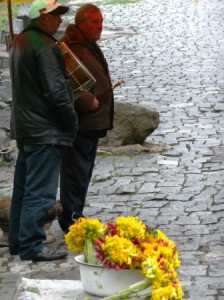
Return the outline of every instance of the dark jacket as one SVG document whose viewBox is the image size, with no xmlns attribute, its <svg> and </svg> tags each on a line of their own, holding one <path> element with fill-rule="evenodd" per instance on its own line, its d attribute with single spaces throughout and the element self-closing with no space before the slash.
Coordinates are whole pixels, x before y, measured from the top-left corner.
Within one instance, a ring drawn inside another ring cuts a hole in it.
<svg viewBox="0 0 224 300">
<path fill-rule="evenodd" d="M 12 138 L 17 140 L 18 145 L 39 144 L 53 144 L 70 146 L 74 140 L 77 129 L 78 120 L 74 107 L 74 98 L 72 92 L 70 78 L 65 68 L 63 56 L 56 45 L 55 39 L 46 33 L 31 25 L 17 36 L 13 42 L 10 52 L 10 70 L 12 82 L 12 89 L 13 95 L 12 102 L 11 125 Z"/>
<path fill-rule="evenodd" d="M 65 42 L 70 49 L 74 52 L 95 78 L 96 82 L 89 92 L 85 92 L 75 101 L 75 108 L 78 114 L 79 122 L 79 130 L 82 131 L 108 130 L 113 128 L 114 102 L 113 92 L 111 89 L 111 81 L 107 63 L 102 52 L 97 43 L 88 41 L 78 28 L 74 24 L 70 24 L 67 28 L 64 35 L 60 40 Z M 100 103 L 99 108 L 94 111 L 90 110 L 94 97 L 95 94 Z"/>
</svg>

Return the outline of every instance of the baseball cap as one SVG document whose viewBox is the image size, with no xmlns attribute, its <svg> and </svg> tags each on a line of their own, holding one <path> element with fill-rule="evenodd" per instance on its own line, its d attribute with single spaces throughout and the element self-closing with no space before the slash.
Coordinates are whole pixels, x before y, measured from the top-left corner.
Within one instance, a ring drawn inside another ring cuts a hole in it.
<svg viewBox="0 0 224 300">
<path fill-rule="evenodd" d="M 41 13 L 42 13 L 46 14 L 51 12 L 53 14 L 62 15 L 66 13 L 69 9 L 69 7 L 65 6 L 63 6 L 59 3 L 54 0 L 36 0 L 32 2 L 32 3 L 29 10 L 29 15 L 30 19 L 33 19 L 39 17 Z"/>
</svg>

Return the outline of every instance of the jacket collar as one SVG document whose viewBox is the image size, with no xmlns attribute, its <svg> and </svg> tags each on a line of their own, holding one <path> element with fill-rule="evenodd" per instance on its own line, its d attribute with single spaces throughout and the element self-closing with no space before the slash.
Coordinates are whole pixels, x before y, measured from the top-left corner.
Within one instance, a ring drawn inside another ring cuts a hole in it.
<svg viewBox="0 0 224 300">
<path fill-rule="evenodd" d="M 55 38 L 51 35 L 45 31 L 39 26 L 38 25 L 38 24 L 30 22 L 30 24 L 24 29 L 23 29 L 22 33 L 29 31 L 33 31 L 31 30 L 37 31 L 41 33 L 46 35 L 52 39 L 56 42 L 57 42 L 57 39 Z"/>
</svg>

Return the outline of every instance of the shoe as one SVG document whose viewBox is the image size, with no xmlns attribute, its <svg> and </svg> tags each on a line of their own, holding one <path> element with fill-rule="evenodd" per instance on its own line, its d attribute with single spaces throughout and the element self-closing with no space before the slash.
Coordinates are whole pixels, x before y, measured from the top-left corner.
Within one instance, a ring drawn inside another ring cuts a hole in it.
<svg viewBox="0 0 224 300">
<path fill-rule="evenodd" d="M 53 251 L 46 247 L 44 247 L 41 252 L 37 253 L 33 258 L 32 256 L 32 261 L 35 262 L 46 261 L 50 261 L 62 259 L 66 258 L 66 257 L 68 253 L 66 252 L 54 253 Z"/>
</svg>

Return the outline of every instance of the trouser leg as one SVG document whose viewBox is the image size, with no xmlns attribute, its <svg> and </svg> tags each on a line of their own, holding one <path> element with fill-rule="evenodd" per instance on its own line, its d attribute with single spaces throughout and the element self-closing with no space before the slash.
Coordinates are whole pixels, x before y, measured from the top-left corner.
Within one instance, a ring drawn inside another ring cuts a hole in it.
<svg viewBox="0 0 224 300">
<path fill-rule="evenodd" d="M 21 148 L 18 153 L 14 175 L 13 192 L 11 202 L 11 206 L 9 220 L 9 249 L 11 254 L 17 254 L 19 251 L 19 239 L 20 219 L 22 206 L 26 176 L 26 170 L 25 153 L 23 149 Z"/>
<path fill-rule="evenodd" d="M 43 226 L 49 210 L 51 206 L 55 203 L 61 162 L 62 152 L 60 147 L 51 145 L 37 145 L 33 146 L 23 146 L 26 156 L 26 179 L 22 204 L 20 217 L 19 236 L 19 252 L 21 259 L 30 259 L 43 249 L 42 241 L 46 239 L 46 235 Z M 13 218 L 10 222 L 13 223 Z"/>
<path fill-rule="evenodd" d="M 72 148 L 66 147 L 63 151 L 63 155 L 60 179 L 60 198 L 63 209 L 63 213 L 59 218 L 59 223 L 62 229 L 62 230 L 66 231 L 71 224 L 73 223 L 72 216 L 77 217 L 82 216 L 86 197 L 94 166 L 95 161 L 98 142 L 98 138 L 93 139 L 79 134 L 76 137 L 74 144 Z"/>
</svg>

